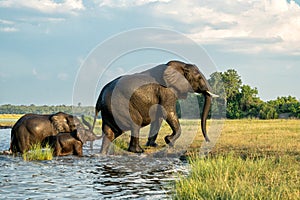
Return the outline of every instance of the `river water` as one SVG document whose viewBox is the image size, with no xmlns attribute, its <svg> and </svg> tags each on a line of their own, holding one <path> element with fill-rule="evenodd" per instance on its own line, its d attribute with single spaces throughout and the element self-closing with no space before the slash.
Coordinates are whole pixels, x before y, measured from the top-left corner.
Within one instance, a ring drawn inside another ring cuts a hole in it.
<svg viewBox="0 0 300 200">
<path fill-rule="evenodd" d="M 94 149 L 90 150 L 89 145 L 84 146 L 84 157 L 69 156 L 61 157 L 55 157 L 49 161 L 33 161 L 29 162 L 25 161 L 19 156 L 14 157 L 10 155 L 0 155 L 0 193 L 1 199 L 94 199 L 171 199 L 171 187 L 179 173 L 187 174 L 187 165 L 178 158 L 163 157 L 157 158 L 141 154 L 141 155 L 120 156 L 112 155 L 107 156 L 99 155 L 101 141 L 94 142 Z M 10 134 L 11 129 L 2 129 L 0 132 L 0 152 L 9 149 Z"/>
</svg>

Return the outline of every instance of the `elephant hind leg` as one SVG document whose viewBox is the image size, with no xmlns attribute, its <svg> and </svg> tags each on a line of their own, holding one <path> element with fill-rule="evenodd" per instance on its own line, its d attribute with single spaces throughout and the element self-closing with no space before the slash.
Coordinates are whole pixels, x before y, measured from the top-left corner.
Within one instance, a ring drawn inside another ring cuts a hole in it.
<svg viewBox="0 0 300 200">
<path fill-rule="evenodd" d="M 20 152 L 19 144 L 16 138 L 16 136 L 14 133 L 11 137 L 10 150 L 13 154 L 14 153 Z"/>
<path fill-rule="evenodd" d="M 102 128 L 103 134 L 102 140 L 102 144 L 100 152 L 102 154 L 107 154 L 111 143 L 115 138 L 115 133 L 113 131 L 108 125 L 104 124 L 103 124 Z M 119 133 L 118 135 L 120 135 Z"/>
<path fill-rule="evenodd" d="M 144 151 L 139 144 L 139 134 L 140 128 L 138 127 L 133 127 L 131 131 L 131 135 L 130 142 L 129 146 L 128 151 L 136 153 L 143 153 Z"/>
<path fill-rule="evenodd" d="M 23 134 L 23 137 L 16 137 L 17 148 L 16 146 L 17 151 L 21 153 L 22 154 L 30 150 L 31 145 L 29 136 L 25 134 Z"/>
</svg>

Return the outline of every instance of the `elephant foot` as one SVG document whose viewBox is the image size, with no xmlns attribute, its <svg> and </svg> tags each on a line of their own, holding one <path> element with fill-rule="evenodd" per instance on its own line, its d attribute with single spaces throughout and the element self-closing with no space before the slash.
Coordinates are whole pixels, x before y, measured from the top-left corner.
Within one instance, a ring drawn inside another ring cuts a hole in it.
<svg viewBox="0 0 300 200">
<path fill-rule="evenodd" d="M 166 143 L 167 144 L 171 147 L 174 147 L 173 141 L 172 143 L 170 139 L 169 140 L 170 136 L 166 136 L 164 139 Z"/>
<path fill-rule="evenodd" d="M 108 153 L 108 148 L 105 148 L 101 147 L 100 154 L 103 155 L 107 155 Z"/>
<path fill-rule="evenodd" d="M 6 150 L 0 153 L 0 154 L 7 155 L 12 155 L 14 153 L 10 150 Z"/>
<path fill-rule="evenodd" d="M 142 153 L 145 151 L 138 145 L 136 146 L 129 146 L 128 150 L 129 152 L 138 153 Z"/>
<path fill-rule="evenodd" d="M 100 155 L 107 155 L 107 152 L 101 151 L 100 150 Z"/>
<path fill-rule="evenodd" d="M 146 146 L 152 147 L 156 147 L 159 145 L 153 141 L 149 141 L 149 139 L 146 144 Z"/>
</svg>

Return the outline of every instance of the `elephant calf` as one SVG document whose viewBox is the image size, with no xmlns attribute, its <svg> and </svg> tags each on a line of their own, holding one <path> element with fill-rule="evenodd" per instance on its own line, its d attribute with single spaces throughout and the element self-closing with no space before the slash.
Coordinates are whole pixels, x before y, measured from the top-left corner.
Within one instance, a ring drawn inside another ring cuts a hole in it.
<svg viewBox="0 0 300 200">
<path fill-rule="evenodd" d="M 43 144 L 44 146 L 47 142 L 52 149 L 53 147 L 53 155 L 56 156 L 75 155 L 79 156 L 83 156 L 82 150 L 83 144 L 87 141 L 93 141 L 97 139 L 97 136 L 90 132 L 83 132 L 75 130 L 76 131 L 74 131 L 70 133 L 60 133 L 56 135 L 46 137 L 44 141 L 43 140 Z"/>
</svg>

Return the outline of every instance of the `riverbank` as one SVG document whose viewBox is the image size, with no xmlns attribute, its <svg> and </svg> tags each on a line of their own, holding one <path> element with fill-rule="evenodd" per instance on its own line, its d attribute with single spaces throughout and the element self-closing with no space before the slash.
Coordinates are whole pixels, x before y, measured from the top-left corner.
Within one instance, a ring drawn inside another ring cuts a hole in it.
<svg viewBox="0 0 300 200">
<path fill-rule="evenodd" d="M 23 114 L 0 114 L 0 129 L 3 129 L 10 128 L 14 125 L 17 120 L 23 116 Z"/>
<path fill-rule="evenodd" d="M 183 132 L 180 139 L 187 142 L 188 134 L 193 140 L 186 149 L 191 171 L 187 176 L 178 174 L 179 178 L 174 184 L 174 189 L 171 196 L 175 199 L 297 199 L 300 192 L 300 120 L 288 119 L 290 120 L 258 120 L 245 119 L 241 120 L 224 120 L 219 122 L 222 123 L 221 134 L 215 146 L 209 154 L 205 157 L 199 158 L 199 153 L 203 139 L 200 127 L 200 120 L 180 120 Z M 167 124 L 163 123 L 158 136 L 157 142 L 159 146 L 158 148 L 146 148 L 144 145 L 147 140 L 149 126 L 145 127 L 141 132 L 140 143 L 145 150 L 145 154 L 155 151 L 165 146 L 164 137 L 172 132 Z M 126 151 L 128 147 L 129 138 L 129 134 L 125 133 L 117 139 L 115 144 Z M 95 132 L 101 134 L 101 120 L 99 120 Z M 210 128 L 212 128 L 213 120 L 208 120 L 208 134 L 210 137 Z M 180 145 L 180 141 L 177 142 L 176 146 Z"/>
</svg>

